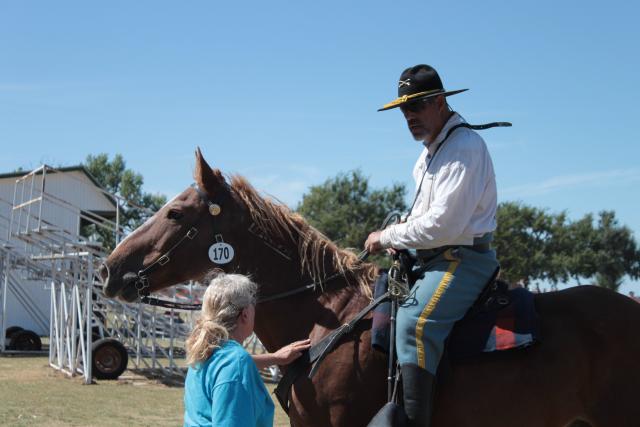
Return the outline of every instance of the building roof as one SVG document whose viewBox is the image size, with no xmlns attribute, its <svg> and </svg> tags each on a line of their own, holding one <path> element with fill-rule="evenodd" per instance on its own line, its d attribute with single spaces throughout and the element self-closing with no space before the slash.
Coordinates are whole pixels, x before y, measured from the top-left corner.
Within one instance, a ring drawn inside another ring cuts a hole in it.
<svg viewBox="0 0 640 427">
<path fill-rule="evenodd" d="M 117 207 L 117 202 L 88 170 L 82 165 L 77 165 L 73 166 L 54 168 L 50 168 L 53 169 L 46 173 L 67 172 L 80 172 L 84 173 L 95 186 L 105 192 L 103 194 L 111 204 L 115 207 Z M 0 174 L 0 179 L 11 178 L 18 178 L 23 176 L 29 173 L 29 171 L 23 171 L 21 170 L 8 173 L 4 173 Z M 41 172 L 37 173 L 41 175 Z"/>
</svg>

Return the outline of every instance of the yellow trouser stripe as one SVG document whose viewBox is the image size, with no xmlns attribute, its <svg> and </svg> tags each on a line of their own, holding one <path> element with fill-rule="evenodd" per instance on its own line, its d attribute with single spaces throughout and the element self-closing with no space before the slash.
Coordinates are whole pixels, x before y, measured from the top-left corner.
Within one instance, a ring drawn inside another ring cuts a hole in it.
<svg viewBox="0 0 640 427">
<path fill-rule="evenodd" d="M 440 299 L 452 280 L 455 271 L 460 262 L 458 261 L 451 262 L 447 271 L 443 276 L 435 292 L 428 303 L 423 310 L 416 324 L 416 342 L 418 366 L 425 370 L 426 365 L 425 356 L 424 345 L 422 340 L 424 329 L 427 319 L 434 310 Z"/>
</svg>

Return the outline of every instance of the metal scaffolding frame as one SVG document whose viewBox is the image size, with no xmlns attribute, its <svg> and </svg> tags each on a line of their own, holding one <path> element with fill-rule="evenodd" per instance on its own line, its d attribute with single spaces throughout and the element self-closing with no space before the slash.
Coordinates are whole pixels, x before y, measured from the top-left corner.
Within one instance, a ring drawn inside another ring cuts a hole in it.
<svg viewBox="0 0 640 427">
<path fill-rule="evenodd" d="M 100 189 L 107 197 L 115 201 L 116 207 L 115 221 L 81 209 L 70 202 L 47 192 L 47 179 L 56 169 L 44 165 L 15 180 L 13 201 L 0 201 L 11 205 L 11 216 L 0 220 L 8 223 L 6 241 L 0 240 L 0 294 L 3 312 L 0 318 L 0 351 L 6 352 L 5 333 L 6 296 L 9 289 L 15 295 L 22 295 L 21 303 L 43 322 L 41 310 L 21 289 L 20 280 L 31 277 L 50 285 L 49 352 L 49 365 L 70 376 L 82 375 L 86 384 L 92 381 L 93 343 L 106 338 L 115 339 L 125 346 L 129 358 L 129 369 L 155 377 L 184 377 L 186 372 L 185 359 L 185 341 L 194 324 L 196 314 L 134 303 L 130 304 L 105 297 L 97 270 L 107 254 L 101 245 L 46 220 L 44 215 L 49 207 L 55 207 L 113 234 L 117 242 L 130 231 L 123 228 L 120 223 L 121 210 L 130 207 L 145 209 L 129 203 L 120 197 Z M 163 296 L 178 302 L 194 302 L 200 300 L 205 288 L 196 282 L 171 287 Z M 252 335 L 244 345 L 250 352 L 259 353 L 266 351 L 256 337 Z M 275 380 L 280 374 L 276 367 L 272 367 L 263 374 Z M 74 178 L 81 185 L 88 185 L 84 181 Z"/>
<path fill-rule="evenodd" d="M 114 338 L 127 348 L 130 368 L 155 375 L 184 375 L 184 366 L 178 360 L 184 356 L 184 342 L 193 322 L 193 314 L 178 314 L 178 310 L 164 310 L 139 304 L 128 304 L 104 297 L 97 271 L 106 254 L 101 246 L 46 220 L 43 215 L 50 206 L 67 211 L 88 223 L 113 232 L 117 242 L 128 231 L 119 226 L 120 210 L 127 203 L 116 195 L 104 193 L 116 202 L 116 221 L 83 210 L 73 204 L 46 191 L 47 177 L 57 170 L 44 165 L 16 179 L 6 239 L 0 246 L 0 267 L 2 310 L 0 330 L 6 329 L 6 294 L 9 289 L 31 313 L 45 322 L 40 309 L 20 287 L 21 280 L 31 275 L 49 283 L 51 296 L 49 325 L 49 362 L 51 366 L 71 376 L 82 375 L 88 384 L 92 379 L 92 344 L 97 339 Z M 171 290 L 168 296 L 176 298 L 179 290 L 186 290 L 187 300 L 198 291 L 198 284 L 188 284 Z M 7 351 L 3 332 L 0 341 L 0 351 Z M 186 301 L 183 295 L 178 301 Z M 79 185 L 87 185 L 79 180 Z"/>
</svg>

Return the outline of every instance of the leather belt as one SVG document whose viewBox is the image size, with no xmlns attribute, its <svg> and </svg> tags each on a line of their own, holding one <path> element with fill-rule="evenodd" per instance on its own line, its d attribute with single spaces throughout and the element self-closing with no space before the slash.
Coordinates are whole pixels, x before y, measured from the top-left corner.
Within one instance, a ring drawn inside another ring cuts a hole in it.
<svg viewBox="0 0 640 427">
<path fill-rule="evenodd" d="M 417 258 L 422 261 L 425 260 L 429 260 L 449 249 L 462 248 L 466 248 L 472 250 L 476 252 L 483 253 L 487 252 L 491 250 L 491 242 L 486 242 L 484 243 L 478 243 L 471 245 L 456 245 L 444 246 L 432 249 L 428 249 L 424 250 L 418 249 L 416 253 Z"/>
</svg>

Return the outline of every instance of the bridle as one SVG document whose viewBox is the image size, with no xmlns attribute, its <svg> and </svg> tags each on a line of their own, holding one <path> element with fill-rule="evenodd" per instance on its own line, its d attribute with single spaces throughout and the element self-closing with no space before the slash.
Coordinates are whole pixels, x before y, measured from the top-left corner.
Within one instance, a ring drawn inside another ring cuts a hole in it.
<svg viewBox="0 0 640 427">
<path fill-rule="evenodd" d="M 172 309 L 187 310 L 200 310 L 203 304 L 191 303 L 182 303 L 150 297 L 149 275 L 154 271 L 168 264 L 171 260 L 172 254 L 184 243 L 193 240 L 200 232 L 194 224 L 174 245 L 163 254 L 146 267 L 138 271 L 135 284 L 138 294 L 139 302 L 150 305 Z M 314 282 L 286 291 L 258 298 L 257 304 L 278 300 L 309 291 L 315 291 L 318 287 L 344 275 L 341 271 L 326 278 L 320 283 Z M 292 256 L 286 249 L 269 238 L 270 237 L 253 222 L 247 231 L 259 238 L 263 243 L 285 259 L 292 261 Z M 221 202 L 212 202 L 207 194 L 195 183 L 190 186 L 196 191 L 200 198 L 208 207 L 209 213 L 213 216 L 219 215 L 222 210 Z M 368 255 L 368 251 L 364 251 L 358 255 L 359 260 L 364 261 Z M 215 238 L 221 238 L 221 234 L 217 234 Z"/>
</svg>

